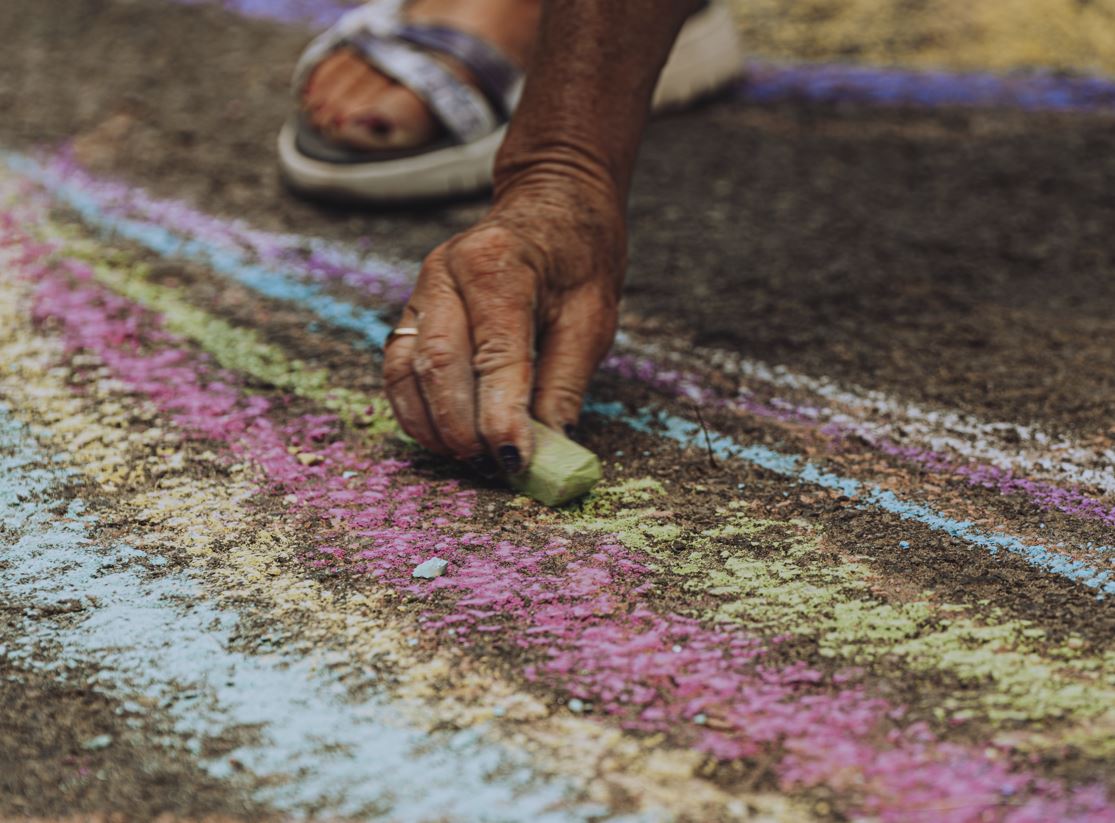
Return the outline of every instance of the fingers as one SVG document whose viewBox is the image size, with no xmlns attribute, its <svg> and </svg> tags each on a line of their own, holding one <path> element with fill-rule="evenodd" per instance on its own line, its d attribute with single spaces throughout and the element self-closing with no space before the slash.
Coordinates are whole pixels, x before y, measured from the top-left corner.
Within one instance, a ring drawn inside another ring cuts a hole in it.
<svg viewBox="0 0 1115 823">
<path fill-rule="evenodd" d="M 544 424 L 567 433 L 576 424 L 591 377 L 611 346 L 616 327 L 616 301 L 609 297 L 586 292 L 581 296 L 570 299 L 556 320 L 546 331 L 538 358 L 533 407 L 534 416 Z"/>
<path fill-rule="evenodd" d="M 449 280 L 443 253 L 436 252 L 427 259 L 420 277 L 420 284 L 405 311 L 399 325 L 417 328 L 417 335 L 391 336 L 385 354 L 385 383 L 395 414 L 404 430 L 424 446 L 437 454 L 467 461 L 480 473 L 490 475 L 497 473 L 496 465 L 488 455 L 476 427 L 475 387 L 471 361 L 472 346 L 467 316 L 461 299 Z"/>
<path fill-rule="evenodd" d="M 549 320 L 538 361 L 537 383 L 534 379 L 535 320 L 539 283 L 539 266 L 529 259 L 534 250 L 505 229 L 494 226 L 470 233 L 434 252 L 426 262 L 402 323 L 417 327 L 417 336 L 391 338 L 384 369 L 389 396 L 403 429 L 433 452 L 471 462 L 480 472 L 491 474 L 493 457 L 507 474 L 516 475 L 528 466 L 532 456 L 531 395 L 534 387 L 533 412 L 543 423 L 560 430 L 576 423 L 590 378 L 610 346 L 616 328 L 616 298 L 605 281 L 594 280 L 570 292 L 551 296 Z"/>
<path fill-rule="evenodd" d="M 473 461 L 485 452 L 476 425 L 475 387 L 471 359 L 472 346 L 467 317 L 459 295 L 449 287 L 439 287 L 436 294 L 423 295 L 422 302 L 424 308 L 418 320 L 418 336 L 414 338 L 413 371 L 429 417 L 440 440 L 456 459 Z"/>
<path fill-rule="evenodd" d="M 517 474 L 528 465 L 533 451 L 533 441 L 530 429 L 529 404 L 532 379 L 536 274 L 522 260 L 516 238 L 500 228 L 491 228 L 465 236 L 449 249 L 448 260 L 472 328 L 472 363 L 476 384 L 476 412 L 478 432 L 507 474 Z"/>
<path fill-rule="evenodd" d="M 384 374 L 385 387 L 396 418 L 403 430 L 425 448 L 442 456 L 451 456 L 450 450 L 441 439 L 427 411 L 413 366 L 414 357 L 417 346 L 417 338 L 412 336 L 397 336 L 389 339 L 385 351 Z M 411 325 L 415 324 L 414 313 L 408 305 L 400 325 Z"/>
</svg>

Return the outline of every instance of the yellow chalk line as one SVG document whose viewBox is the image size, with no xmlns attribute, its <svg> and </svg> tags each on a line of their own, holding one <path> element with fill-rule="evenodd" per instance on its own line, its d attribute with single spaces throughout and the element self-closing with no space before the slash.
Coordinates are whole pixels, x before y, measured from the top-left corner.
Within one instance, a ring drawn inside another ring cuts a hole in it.
<svg viewBox="0 0 1115 823">
<path fill-rule="evenodd" d="M 998 0 L 992 3 L 973 3 L 968 0 L 930 0 L 914 5 L 897 0 L 803 0 L 791 4 L 776 0 L 734 0 L 748 54 L 796 60 L 864 61 L 878 64 L 968 70 L 1005 70 L 1039 67 L 1115 74 L 1115 0 L 1094 0 L 1085 4 L 1074 0 Z"/>
<path fill-rule="evenodd" d="M 448 650 L 409 645 L 419 634 L 406 607 L 398 604 L 392 592 L 367 585 L 341 599 L 290 564 L 305 541 L 305 533 L 247 508 L 260 483 L 248 464 L 233 465 L 221 479 L 191 476 L 190 470 L 219 458 L 186 445 L 150 405 L 123 395 L 89 355 L 77 356 L 93 373 L 78 397 L 70 385 L 81 377 L 58 363 L 66 361 L 60 343 L 37 335 L 27 322 L 24 295 L 0 278 L 0 391 L 35 432 L 70 454 L 74 466 L 104 489 L 119 494 L 113 508 L 121 521 L 135 526 L 137 547 L 169 554 L 185 551 L 192 565 L 204 571 L 211 596 L 296 636 L 289 647 L 303 654 L 343 651 L 354 670 L 390 669 L 394 705 L 411 724 L 432 731 L 437 726 L 482 727 L 491 742 L 531 752 L 539 770 L 580 782 L 590 799 L 607 804 L 622 796 L 633 806 L 691 819 L 743 818 L 750 811 L 771 822 L 812 819 L 795 801 L 773 794 L 733 795 L 696 776 L 704 758 L 695 752 L 662 747 L 662 737 L 639 740 L 610 727 L 556 709 L 516 688 L 470 656 Z"/>
<path fill-rule="evenodd" d="M 665 570 L 686 577 L 685 587 L 721 598 L 721 605 L 700 615 L 707 620 L 735 622 L 766 633 L 791 633 L 817 641 L 819 655 L 855 665 L 876 665 L 885 660 L 898 660 L 916 674 L 947 673 L 973 688 L 936 708 L 940 722 L 982 719 L 997 726 L 1056 721 L 1076 724 L 1053 735 L 1022 735 L 1038 748 L 1070 739 L 1092 757 L 1115 757 L 1115 650 L 1098 657 L 1082 654 L 1083 639 L 1073 638 L 1061 649 L 1036 651 L 1045 631 L 1030 622 L 992 616 L 986 623 L 965 616 L 966 607 L 922 601 L 889 603 L 872 597 L 872 579 L 881 582 L 878 572 L 865 563 L 849 560 L 830 566 L 821 556 L 819 532 L 807 524 L 757 519 L 740 510 L 724 512 L 725 526 L 698 533 L 683 533 L 673 524 L 657 524 L 631 503 L 648 502 L 662 491 L 650 481 L 598 494 L 568 523 L 580 530 L 616 532 L 629 548 L 646 551 L 665 564 Z M 118 293 L 164 315 L 166 327 L 197 342 L 227 368 L 243 372 L 330 408 L 350 423 L 383 432 L 386 410 L 364 415 L 378 398 L 329 387 L 325 372 L 288 358 L 282 348 L 262 341 L 254 331 L 233 326 L 188 302 L 182 291 L 148 281 L 146 267 L 131 263 L 125 253 L 117 253 L 118 266 L 96 262 L 104 250 L 52 225 L 45 236 L 66 242 L 66 253 L 89 259 L 98 280 Z M 776 557 L 749 558 L 731 550 L 730 541 L 740 536 L 778 542 L 784 553 Z M 679 540 L 692 547 L 683 560 L 663 546 Z"/>
<path fill-rule="evenodd" d="M 763 519 L 742 502 L 720 511 L 721 525 L 696 531 L 677 526 L 659 507 L 667 502 L 666 490 L 656 481 L 645 478 L 598 490 L 575 512 L 556 515 L 570 529 L 613 533 L 629 548 L 645 551 L 658 561 L 661 570 L 682 577 L 684 588 L 716 602 L 695 616 L 706 621 L 736 623 L 767 634 L 789 634 L 815 642 L 820 656 L 850 665 L 893 666 L 896 662 L 915 674 L 947 673 L 966 686 L 934 710 L 941 722 L 985 721 L 1005 731 L 1027 724 L 1068 724 L 1048 731 L 1024 729 L 1010 736 L 1011 743 L 1036 750 L 1071 742 L 1093 758 L 1115 757 L 1115 650 L 1087 655 L 1083 638 L 1073 636 L 1060 646 L 1040 648 L 1047 632 L 1033 622 L 1007 618 L 994 608 L 982 620 L 969 616 L 969 607 L 934 602 L 934 596 L 925 592 L 910 600 L 895 596 L 895 583 L 859 559 L 843 556 L 826 546 L 820 528 L 803 520 Z M 765 547 L 762 555 L 750 554 L 747 547 L 752 541 Z"/>
<path fill-rule="evenodd" d="M 255 330 L 237 326 L 192 305 L 182 289 L 157 284 L 149 280 L 150 268 L 122 250 L 108 250 L 70 230 L 48 221 L 36 228 L 43 239 L 62 243 L 64 255 L 84 261 L 90 266 L 96 280 L 121 295 L 163 316 L 166 328 L 199 344 L 223 367 L 246 374 L 275 387 L 317 403 L 369 438 L 399 433 L 386 398 L 331 384 L 327 370 L 315 368 L 301 360 L 289 358 L 281 348 L 266 341 Z M 106 256 L 113 257 L 113 263 L 105 263 Z"/>
</svg>

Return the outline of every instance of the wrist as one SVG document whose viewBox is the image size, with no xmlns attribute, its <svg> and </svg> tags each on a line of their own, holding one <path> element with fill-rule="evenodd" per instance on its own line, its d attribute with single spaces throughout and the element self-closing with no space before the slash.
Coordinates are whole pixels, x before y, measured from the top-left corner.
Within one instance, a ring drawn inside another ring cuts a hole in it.
<svg viewBox="0 0 1115 823">
<path fill-rule="evenodd" d="M 557 201 L 567 206 L 574 203 L 583 203 L 587 198 L 596 207 L 621 211 L 625 208 L 626 184 L 613 166 L 589 149 L 568 141 L 530 146 L 510 138 L 502 147 L 496 158 L 493 180 L 493 200 L 495 205 L 524 200 L 533 200 L 543 205 L 550 201 Z"/>
<path fill-rule="evenodd" d="M 528 243 L 532 251 L 534 271 L 545 272 L 546 285 L 568 288 L 575 284 L 599 283 L 607 292 L 617 294 L 626 268 L 627 236 L 623 198 L 613 178 L 601 167 L 582 157 L 562 152 L 547 152 L 524 162 L 516 159 L 500 167 L 492 207 L 483 224 L 505 228 Z"/>
</svg>

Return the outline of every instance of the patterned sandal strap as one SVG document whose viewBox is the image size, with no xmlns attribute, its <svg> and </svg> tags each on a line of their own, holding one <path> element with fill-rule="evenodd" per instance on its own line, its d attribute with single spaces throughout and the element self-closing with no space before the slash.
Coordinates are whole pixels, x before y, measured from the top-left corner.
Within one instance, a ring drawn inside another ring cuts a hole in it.
<svg viewBox="0 0 1115 823">
<path fill-rule="evenodd" d="M 502 121 L 498 112 L 481 92 L 455 75 L 436 57 L 395 37 L 385 37 L 365 31 L 345 39 L 343 43 L 357 49 L 368 63 L 410 90 L 426 103 L 434 115 L 460 143 L 472 142 L 496 130 Z"/>
<path fill-rule="evenodd" d="M 358 7 L 347 13 L 331 28 L 317 37 L 304 52 L 295 70 L 294 93 L 298 96 L 315 67 L 333 51 L 342 46 L 354 47 L 374 67 L 419 96 L 458 142 L 470 142 L 492 132 L 508 119 L 516 104 L 522 85 L 522 72 L 493 46 L 473 35 L 444 26 L 406 23 L 399 18 L 402 0 L 381 0 Z M 459 79 L 435 55 L 449 56 L 461 62 L 475 77 L 477 88 Z"/>
<path fill-rule="evenodd" d="M 505 119 L 509 118 L 515 104 L 524 73 L 499 50 L 485 40 L 461 30 L 441 25 L 409 23 L 400 27 L 394 35 L 400 39 L 429 52 L 449 57 L 457 61 L 469 70 L 478 86 Z"/>
<path fill-rule="evenodd" d="M 341 45 L 350 37 L 366 30 L 384 36 L 389 36 L 399 26 L 399 15 L 406 0 L 375 0 L 357 7 L 345 13 L 330 27 L 314 38 L 301 55 L 295 68 L 292 80 L 292 91 L 295 96 L 299 95 L 313 71 L 329 54 Z"/>
</svg>

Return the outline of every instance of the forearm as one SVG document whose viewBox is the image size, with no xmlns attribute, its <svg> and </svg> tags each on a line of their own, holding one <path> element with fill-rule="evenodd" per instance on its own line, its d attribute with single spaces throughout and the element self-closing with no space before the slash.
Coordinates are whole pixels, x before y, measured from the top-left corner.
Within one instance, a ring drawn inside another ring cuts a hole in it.
<svg viewBox="0 0 1115 823">
<path fill-rule="evenodd" d="M 567 179 L 580 185 L 608 189 L 604 194 L 625 204 L 639 143 L 646 123 L 655 84 L 679 30 L 688 15 L 699 5 L 699 0 L 544 0 L 539 38 L 533 54 L 522 99 L 496 162 L 496 199 L 505 191 Z"/>
</svg>

